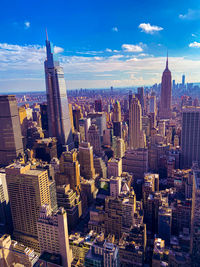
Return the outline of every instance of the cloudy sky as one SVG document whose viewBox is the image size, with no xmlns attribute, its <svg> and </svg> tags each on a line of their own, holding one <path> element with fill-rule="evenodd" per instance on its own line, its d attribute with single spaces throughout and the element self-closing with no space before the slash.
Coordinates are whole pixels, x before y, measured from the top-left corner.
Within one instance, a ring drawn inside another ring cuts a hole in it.
<svg viewBox="0 0 200 267">
<path fill-rule="evenodd" d="M 150 85 L 160 82 L 165 64 L 167 49 L 169 53 L 169 67 L 172 72 L 173 79 L 180 83 L 182 74 L 186 74 L 186 82 L 200 82 L 200 1 L 172 0 L 164 1 L 150 0 L 79 0 L 73 1 L 65 0 L 55 1 L 49 0 L 21 1 L 1 1 L 0 32 L 0 92 L 9 92 L 45 90 L 43 62 L 45 58 L 45 28 L 47 28 L 54 52 L 54 58 L 59 59 L 64 69 L 68 89 L 81 88 L 103 88 L 112 86 L 116 87 L 146 85 Z"/>
</svg>

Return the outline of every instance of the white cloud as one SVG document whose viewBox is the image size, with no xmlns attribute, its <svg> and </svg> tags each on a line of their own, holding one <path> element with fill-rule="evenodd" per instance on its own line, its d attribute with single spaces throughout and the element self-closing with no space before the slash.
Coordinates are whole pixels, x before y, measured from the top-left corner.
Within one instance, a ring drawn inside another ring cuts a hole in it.
<svg viewBox="0 0 200 267">
<path fill-rule="evenodd" d="M 188 9 L 187 13 L 185 14 L 180 14 L 179 17 L 180 19 L 185 20 L 196 20 L 200 19 L 200 10 L 198 10 Z"/>
<path fill-rule="evenodd" d="M 76 51 L 77 54 L 88 55 L 94 55 L 101 54 L 105 51 Z"/>
<path fill-rule="evenodd" d="M 104 51 L 108 52 L 112 52 L 112 49 L 106 48 L 106 50 Z"/>
<path fill-rule="evenodd" d="M 102 58 L 102 57 L 95 56 L 94 59 L 98 61 L 103 59 Z"/>
<path fill-rule="evenodd" d="M 192 37 L 197 37 L 197 35 L 195 34 L 191 34 Z"/>
<path fill-rule="evenodd" d="M 54 46 L 54 53 L 56 54 L 61 53 L 65 50 L 63 48 L 56 46 Z"/>
<path fill-rule="evenodd" d="M 148 34 L 155 34 L 153 33 L 158 32 L 162 30 L 163 30 L 163 28 L 155 25 L 150 25 L 150 23 L 142 23 L 137 27 L 139 28 L 144 32 Z"/>
<path fill-rule="evenodd" d="M 31 28 L 30 27 L 30 22 L 29 21 L 25 21 L 24 23 L 25 29 Z"/>
<path fill-rule="evenodd" d="M 200 48 L 200 43 L 195 41 L 194 42 L 189 44 L 189 47 L 198 48 Z"/>
<path fill-rule="evenodd" d="M 137 45 L 128 44 L 124 44 L 123 43 L 122 48 L 125 52 L 142 52 L 143 50 L 143 48 L 141 46 Z"/>
<path fill-rule="evenodd" d="M 150 55 L 149 54 L 143 53 L 139 54 L 138 56 L 142 57 L 146 57 Z"/>
<path fill-rule="evenodd" d="M 140 60 L 139 59 L 135 57 L 128 59 L 127 62 L 136 61 Z"/>
<path fill-rule="evenodd" d="M 162 71 L 164 70 L 166 58 L 164 57 L 155 57 L 151 55 L 146 55 L 146 56 L 139 54 L 135 55 L 127 53 L 125 54 L 102 54 L 102 56 L 81 55 L 77 56 L 63 56 L 59 58 L 60 62 L 64 69 L 65 76 L 67 80 L 67 88 L 71 89 L 76 88 L 99 88 L 114 86 L 127 86 L 148 85 L 161 82 Z M 22 46 L 4 43 L 0 43 L 0 85 L 1 91 L 11 90 L 9 91 L 26 90 L 44 90 L 45 88 L 43 63 L 45 59 L 45 50 L 44 46 L 36 45 L 32 45 Z M 178 82 L 181 79 L 182 73 L 186 73 L 188 82 L 199 82 L 200 72 L 200 61 L 197 57 L 193 60 L 186 57 L 169 57 L 169 67 L 172 73 L 172 77 Z"/>
<path fill-rule="evenodd" d="M 114 32 L 118 32 L 118 28 L 117 27 L 113 27 L 112 30 Z"/>
</svg>

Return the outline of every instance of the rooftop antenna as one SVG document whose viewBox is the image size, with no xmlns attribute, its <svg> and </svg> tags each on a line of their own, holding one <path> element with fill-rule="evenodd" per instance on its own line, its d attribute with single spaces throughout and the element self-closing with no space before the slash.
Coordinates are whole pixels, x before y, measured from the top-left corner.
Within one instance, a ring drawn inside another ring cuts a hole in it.
<svg viewBox="0 0 200 267">
<path fill-rule="evenodd" d="M 46 29 L 46 39 L 48 42 L 48 37 L 47 28 Z"/>
<path fill-rule="evenodd" d="M 166 69 L 168 69 L 168 48 L 167 50 L 167 56 L 166 65 Z"/>
</svg>

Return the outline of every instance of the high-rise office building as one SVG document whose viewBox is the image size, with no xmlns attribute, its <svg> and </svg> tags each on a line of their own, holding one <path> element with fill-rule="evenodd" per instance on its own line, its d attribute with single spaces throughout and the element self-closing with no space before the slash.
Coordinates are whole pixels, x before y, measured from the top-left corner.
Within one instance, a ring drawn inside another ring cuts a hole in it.
<svg viewBox="0 0 200 267">
<path fill-rule="evenodd" d="M 148 173 L 147 172 L 144 176 L 143 192 L 143 196 L 144 210 L 146 207 L 148 198 L 151 193 L 155 191 L 155 177 L 152 173 L 152 175 Z"/>
<path fill-rule="evenodd" d="M 56 138 L 52 138 L 48 137 L 50 138 L 37 139 L 33 146 L 34 156 L 35 158 L 40 159 L 49 163 L 53 158 L 57 157 L 57 142 Z"/>
<path fill-rule="evenodd" d="M 80 165 L 77 159 L 77 151 L 75 150 L 71 150 L 73 151 L 66 151 L 62 153 L 60 160 L 60 172 L 57 176 L 56 179 L 57 185 L 59 185 L 70 184 L 70 188 L 74 190 L 75 191 L 79 191 L 80 189 Z"/>
<path fill-rule="evenodd" d="M 170 244 L 171 233 L 172 219 L 172 209 L 166 206 L 161 206 L 160 208 L 159 206 L 158 221 L 158 233 L 159 237 L 165 240 L 166 244 Z"/>
<path fill-rule="evenodd" d="M 11 213 L 9 199 L 6 180 L 5 170 L 1 169 L 0 170 L 0 234 L 9 233 L 11 234 L 13 230 Z"/>
<path fill-rule="evenodd" d="M 82 176 L 86 179 L 94 179 L 95 177 L 94 161 L 93 154 L 93 147 L 89 144 L 91 143 L 83 142 L 82 142 L 79 147 L 79 157 L 78 157 L 80 165 L 80 172 Z"/>
<path fill-rule="evenodd" d="M 121 122 L 121 106 L 119 101 L 116 101 L 114 105 L 113 118 L 113 122 Z"/>
<path fill-rule="evenodd" d="M 113 122 L 113 132 L 114 136 L 119 137 L 121 138 L 122 136 L 122 131 L 123 125 L 121 121 L 117 122 Z"/>
<path fill-rule="evenodd" d="M 128 150 L 125 152 L 125 156 L 122 159 L 122 170 L 126 172 L 133 173 L 136 178 L 142 178 L 144 177 L 144 173 L 148 171 L 148 151 L 149 150 L 140 148 L 141 149 L 132 150 Z"/>
<path fill-rule="evenodd" d="M 129 103 L 128 101 L 129 105 L 129 109 L 130 109 L 131 103 L 131 101 L 133 97 L 132 90 L 129 90 Z"/>
<path fill-rule="evenodd" d="M 74 128 L 73 116 L 73 113 L 72 104 L 69 104 L 69 112 L 71 124 L 72 130 L 72 132 L 73 134 L 75 129 Z"/>
<path fill-rule="evenodd" d="M 44 63 L 45 67 L 46 90 L 47 98 L 48 115 L 48 119 L 49 137 L 56 137 L 60 146 L 60 151 L 65 150 L 66 145 L 70 148 L 73 147 L 73 143 L 72 132 L 70 117 L 68 102 L 66 91 L 66 86 L 64 78 L 63 67 L 59 66 L 59 62 L 54 62 L 53 58 L 53 54 L 51 52 L 51 46 L 47 36 L 46 44 L 47 58 Z"/>
<path fill-rule="evenodd" d="M 101 137 L 103 137 L 103 131 L 107 128 L 106 125 L 106 114 L 103 112 L 98 112 L 94 113 L 90 113 L 87 115 L 88 116 L 86 117 L 91 119 L 91 123 L 95 123 L 97 126 Z"/>
<path fill-rule="evenodd" d="M 6 177 L 10 202 L 11 210 L 13 221 L 14 233 L 14 237 L 17 241 L 21 242 L 25 245 L 34 248 L 37 252 L 39 249 L 37 229 L 37 222 L 39 214 L 40 209 L 43 204 L 51 204 L 50 196 L 48 176 L 47 170 L 31 169 L 30 163 L 24 166 L 18 163 L 14 163 L 6 167 Z"/>
<path fill-rule="evenodd" d="M 128 233 L 123 233 L 123 235 L 118 244 L 119 244 L 119 248 L 120 262 L 121 266 L 137 267 L 146 265 L 144 263 L 144 262 L 146 250 L 147 237 L 146 230 L 146 225 L 142 223 L 138 224 L 135 224 Z"/>
<path fill-rule="evenodd" d="M 191 266 L 200 266 L 200 230 L 199 232 L 200 226 L 200 171 L 194 171 L 193 176 L 193 185 L 192 200 L 192 204 L 191 223 L 191 227 L 190 250 L 192 257 L 193 265 Z"/>
<path fill-rule="evenodd" d="M 83 141 L 87 142 L 88 140 L 88 132 L 89 128 L 91 125 L 91 119 L 89 118 L 81 118 L 83 119 L 79 119 L 79 130 L 81 137 L 81 141 Z"/>
<path fill-rule="evenodd" d="M 144 148 L 145 146 L 145 139 L 147 139 L 143 136 L 145 135 L 142 130 L 142 114 L 141 105 L 138 99 L 134 97 L 131 100 L 129 111 L 129 146 L 131 149 Z"/>
<path fill-rule="evenodd" d="M 162 119 L 170 119 L 171 117 L 171 110 L 172 92 L 172 82 L 171 73 L 169 69 L 168 68 L 168 58 L 167 56 L 166 67 L 162 75 L 161 92 L 160 109 L 159 113 L 159 117 Z"/>
<path fill-rule="evenodd" d="M 93 145 L 93 151 L 95 155 L 100 156 L 102 155 L 101 140 L 100 134 L 98 128 L 95 124 L 92 124 L 89 129 L 88 132 L 88 141 L 91 145 L 92 147 Z"/>
<path fill-rule="evenodd" d="M 112 176 L 116 177 L 121 176 L 122 172 L 122 159 L 120 158 L 121 159 L 110 158 L 107 164 L 107 174 L 108 178 L 112 177 Z"/>
<path fill-rule="evenodd" d="M 95 99 L 95 112 L 102 112 L 103 108 L 102 107 L 102 100 L 101 99 L 97 99 L 96 101 Z"/>
<path fill-rule="evenodd" d="M 123 139 L 115 136 L 113 138 L 113 147 L 114 157 L 117 158 L 122 158 L 124 156 L 125 152 L 125 143 Z"/>
<path fill-rule="evenodd" d="M 5 166 L 9 164 L 20 155 L 22 156 L 23 154 L 23 147 L 21 131 L 20 125 L 19 116 L 16 99 L 14 95 L 1 95 L 0 98 L 0 126 L 1 124 L 0 131 L 0 166 Z"/>
<path fill-rule="evenodd" d="M 182 158 L 182 168 L 191 168 L 192 166 L 193 161 L 197 161 L 200 165 L 200 109 L 199 107 L 195 107 L 189 108 L 191 107 L 187 107 L 183 109 L 182 114 L 182 133 L 181 138 Z"/>
<path fill-rule="evenodd" d="M 47 105 L 46 103 L 44 104 L 40 104 L 41 120 L 43 132 L 44 132 L 46 138 L 48 135 L 48 112 Z"/>
<path fill-rule="evenodd" d="M 119 250 L 117 245 L 112 243 L 112 241 L 110 240 L 106 240 L 103 233 L 101 233 L 101 234 L 97 236 L 88 252 L 85 257 L 85 262 L 84 266 L 88 267 L 95 266 L 101 266 L 118 267 L 119 265 Z"/>
<path fill-rule="evenodd" d="M 110 180 L 110 196 L 117 198 L 120 194 L 121 192 L 122 182 L 122 178 L 120 177 L 111 177 Z"/>
<path fill-rule="evenodd" d="M 182 84 L 184 87 L 185 83 L 185 75 L 183 73 L 182 78 Z"/>
<path fill-rule="evenodd" d="M 82 203 L 80 199 L 80 195 L 71 189 L 69 184 L 67 185 L 57 186 L 57 196 L 58 206 L 60 207 L 64 207 L 64 208 L 67 213 L 68 227 L 70 230 L 74 229 L 77 225 L 78 221 L 82 214 Z"/>
<path fill-rule="evenodd" d="M 149 112 L 151 113 L 155 113 L 156 115 L 156 96 L 155 95 L 151 95 L 149 99 Z"/>
<path fill-rule="evenodd" d="M 139 100 L 141 105 L 142 111 L 144 110 L 144 87 L 141 87 L 137 88 L 137 96 Z"/>
<path fill-rule="evenodd" d="M 63 207 L 61 207 L 55 212 L 52 211 L 49 205 L 43 205 L 41 208 L 37 224 L 38 236 L 40 248 L 41 253 L 42 252 L 47 251 L 45 252 L 60 254 L 62 258 L 62 266 L 66 266 L 67 267 L 71 266 L 72 257 L 72 253 L 69 247 L 68 230 L 67 220 L 67 216 L 66 212 Z"/>
<path fill-rule="evenodd" d="M 23 106 L 22 106 L 18 108 L 19 116 L 20 123 L 21 129 L 22 138 L 23 142 L 23 146 L 26 147 L 27 141 L 27 137 L 28 121 L 27 117 L 26 108 Z"/>
<path fill-rule="evenodd" d="M 122 195 L 117 197 L 107 196 L 105 200 L 105 222 L 104 220 L 105 226 L 105 233 L 108 234 L 114 234 L 116 238 L 121 238 L 123 232 L 129 232 L 130 229 L 133 224 L 134 220 L 134 215 L 136 208 L 136 196 L 134 192 L 135 191 L 129 192 L 129 191 L 130 190 L 126 191 L 127 195 Z"/>
<path fill-rule="evenodd" d="M 102 158 L 100 157 L 95 157 L 94 160 L 94 166 L 96 174 L 100 175 L 98 176 L 102 178 L 107 178 L 107 169 L 106 164 Z"/>
<path fill-rule="evenodd" d="M 79 120 L 83 118 L 83 116 L 82 112 L 81 107 L 77 106 L 73 111 L 73 121 L 74 127 L 78 132 L 79 130 Z"/>
</svg>

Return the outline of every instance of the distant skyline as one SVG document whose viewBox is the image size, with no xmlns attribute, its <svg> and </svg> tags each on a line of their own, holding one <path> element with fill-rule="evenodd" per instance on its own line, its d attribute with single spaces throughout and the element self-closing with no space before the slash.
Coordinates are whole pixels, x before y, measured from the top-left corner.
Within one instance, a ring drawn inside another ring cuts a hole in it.
<svg viewBox="0 0 200 267">
<path fill-rule="evenodd" d="M 165 66 L 167 49 L 169 53 L 169 68 L 172 74 L 172 78 L 181 83 L 182 74 L 186 75 L 186 82 L 200 82 L 200 2 L 196 0 L 191 3 L 185 0 L 181 1 L 146 1 L 130 0 L 90 1 L 66 1 L 62 0 L 57 3 L 53 1 L 32 1 L 28 4 L 24 1 L 16 1 L 12 0 L 8 2 L 3 1 L 1 5 L 0 28 L 0 92 L 39 91 L 45 90 L 45 79 L 43 67 L 45 56 L 45 31 L 47 27 L 49 39 L 54 45 L 54 58 L 59 60 L 64 69 L 67 89 L 119 87 L 149 85 L 161 82 L 161 77 Z"/>
</svg>

